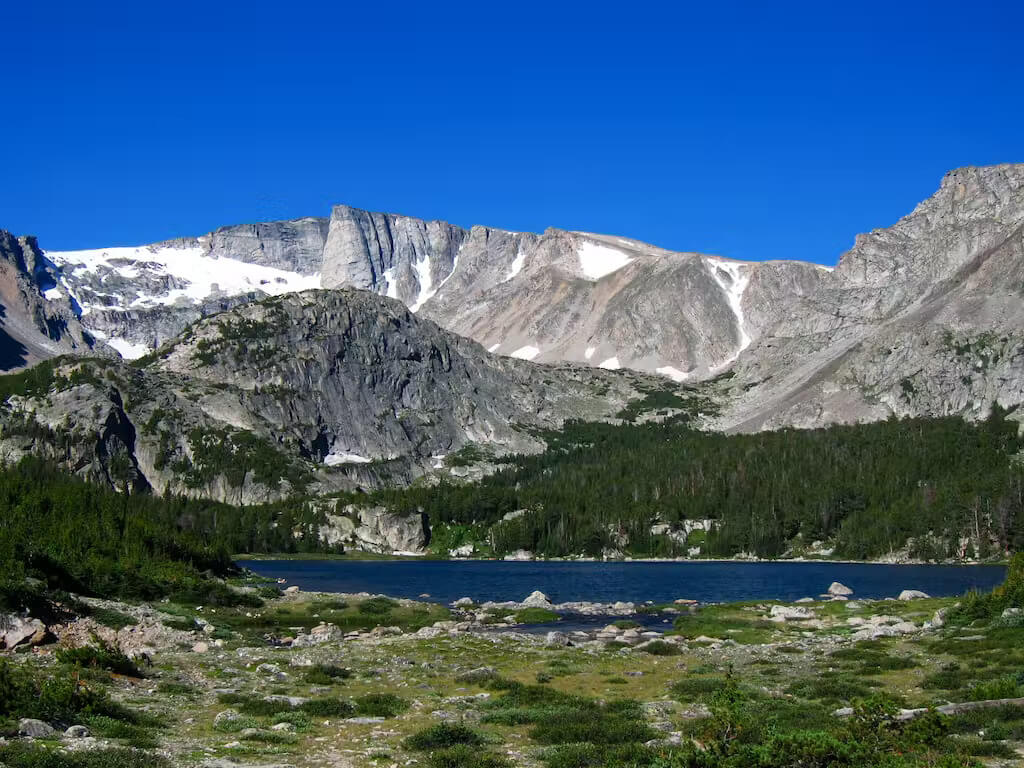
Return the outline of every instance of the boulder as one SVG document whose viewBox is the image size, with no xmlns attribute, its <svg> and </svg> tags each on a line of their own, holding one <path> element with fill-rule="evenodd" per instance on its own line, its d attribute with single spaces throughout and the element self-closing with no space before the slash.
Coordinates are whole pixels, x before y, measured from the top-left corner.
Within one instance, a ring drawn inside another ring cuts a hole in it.
<svg viewBox="0 0 1024 768">
<path fill-rule="evenodd" d="M 793 620 L 806 620 L 814 618 L 814 613 L 810 610 L 806 608 L 782 605 L 773 605 L 770 610 L 769 619 L 778 622 L 783 622 Z"/>
<path fill-rule="evenodd" d="M 288 595 L 296 595 L 301 591 L 298 585 L 293 585 L 288 587 L 283 590 L 283 594 Z"/>
<path fill-rule="evenodd" d="M 300 634 L 292 640 L 291 646 L 297 648 L 308 647 L 333 642 L 340 642 L 344 637 L 344 632 L 334 624 L 321 623 L 310 630 L 309 634 Z"/>
<path fill-rule="evenodd" d="M 449 550 L 449 557 L 458 558 L 470 558 L 474 553 L 475 549 L 473 543 L 467 543 Z"/>
<path fill-rule="evenodd" d="M 533 592 L 522 601 L 522 605 L 525 607 L 533 607 L 551 609 L 553 605 L 549 598 L 542 592 L 538 591 Z"/>
<path fill-rule="evenodd" d="M 924 592 L 917 590 L 902 590 L 897 598 L 902 601 L 907 601 L 915 599 L 920 599 L 929 598 L 930 596 Z"/>
<path fill-rule="evenodd" d="M 547 633 L 545 637 L 545 645 L 548 647 L 562 647 L 571 645 L 570 638 L 565 633 L 554 631 Z"/>
<path fill-rule="evenodd" d="M 473 599 L 469 597 L 462 597 L 457 600 L 453 603 L 454 607 L 459 608 L 465 608 L 474 605 Z"/>
<path fill-rule="evenodd" d="M 0 616 L 0 647 L 10 649 L 23 643 L 36 645 L 44 641 L 47 633 L 47 628 L 40 620 L 30 617 L 25 617 L 9 614 Z"/>
<path fill-rule="evenodd" d="M 68 739 L 80 739 L 89 737 L 90 733 L 89 729 L 83 725 L 73 725 L 65 730 L 64 737 Z"/>
<path fill-rule="evenodd" d="M 833 596 L 848 596 L 853 594 L 853 590 L 839 582 L 832 582 L 827 591 L 827 594 Z"/>
<path fill-rule="evenodd" d="M 58 733 L 55 729 L 47 723 L 38 719 L 24 718 L 18 722 L 18 735 L 33 738 L 49 738 L 53 737 Z"/>
<path fill-rule="evenodd" d="M 209 651 L 209 647 L 208 643 L 204 642 L 196 642 L 192 647 L 192 651 L 196 653 L 205 653 Z"/>
</svg>

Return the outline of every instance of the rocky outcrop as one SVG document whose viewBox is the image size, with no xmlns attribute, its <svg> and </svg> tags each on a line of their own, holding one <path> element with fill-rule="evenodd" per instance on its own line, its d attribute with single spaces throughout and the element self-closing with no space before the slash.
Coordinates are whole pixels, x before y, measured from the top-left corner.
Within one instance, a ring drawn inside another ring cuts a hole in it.
<svg viewBox="0 0 1024 768">
<path fill-rule="evenodd" d="M 894 226 L 861 236 L 818 287 L 787 307 L 782 317 L 765 329 L 735 366 L 730 391 L 733 398 L 719 426 L 745 431 L 788 425 L 806 426 L 914 415 L 962 415 L 969 418 L 985 417 L 993 401 L 1009 407 L 1024 401 L 1024 182 L 1024 164 L 958 169 L 947 174 L 937 192 Z"/>
<path fill-rule="evenodd" d="M 17 237 L 0 229 L 0 372 L 9 372 L 61 354 L 74 353 L 111 354 L 80 324 L 69 296 L 57 289 L 52 266 L 45 258 L 34 237 Z"/>
<path fill-rule="evenodd" d="M 489 355 L 477 345 L 412 314 L 403 304 L 361 290 L 299 292 L 248 304 L 194 324 L 189 331 L 140 364 L 69 358 L 57 362 L 36 380 L 28 381 L 0 407 L 0 450 L 8 461 L 30 453 L 42 456 L 82 476 L 128 492 L 147 489 L 238 504 L 261 503 L 300 493 L 320 493 L 408 482 L 441 466 L 441 457 L 469 446 L 487 457 L 542 449 L 538 430 L 557 428 L 568 418 L 604 419 L 661 382 L 637 374 L 572 367 L 539 367 L 523 361 Z M 377 530 L 366 542 L 396 540 L 390 532 Z M 415 541 L 391 549 L 417 549 Z"/>
<path fill-rule="evenodd" d="M 401 515 L 390 512 L 383 506 L 363 507 L 348 504 L 340 509 L 328 502 L 320 502 L 317 507 L 333 506 L 335 510 L 326 512 L 326 523 L 319 528 L 319 539 L 330 547 L 340 547 L 384 554 L 400 553 L 409 554 L 423 554 L 429 542 L 430 530 L 427 516 L 421 512 L 405 515 Z"/>
</svg>

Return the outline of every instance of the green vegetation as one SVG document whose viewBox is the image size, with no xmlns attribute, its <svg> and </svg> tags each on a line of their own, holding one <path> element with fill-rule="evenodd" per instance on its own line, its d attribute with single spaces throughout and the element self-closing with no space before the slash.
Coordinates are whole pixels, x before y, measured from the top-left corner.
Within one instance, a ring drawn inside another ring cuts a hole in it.
<svg viewBox="0 0 1024 768">
<path fill-rule="evenodd" d="M 744 551 L 771 558 L 783 554 L 794 541 L 834 541 L 836 556 L 863 559 L 885 554 L 911 542 L 910 555 L 932 560 L 963 555 L 958 546 L 962 533 L 980 534 L 978 557 L 993 557 L 1024 546 L 1024 473 L 1013 457 L 1024 448 L 1016 426 L 997 405 L 987 421 L 973 425 L 958 418 L 891 420 L 873 424 L 735 435 L 698 432 L 679 420 L 633 425 L 572 422 L 560 432 L 543 434 L 549 449 L 539 455 L 507 457 L 508 467 L 476 484 L 425 486 L 343 497 L 347 503 L 382 503 L 396 512 L 425 511 L 433 524 L 490 527 L 488 545 L 499 555 L 522 548 L 548 557 L 574 553 L 599 555 L 624 534 L 634 555 L 671 556 L 685 553 L 687 546 L 650 531 L 656 521 L 674 525 L 688 519 L 713 519 L 713 530 L 700 536 L 703 555 L 731 556 Z M 503 516 L 521 508 L 529 512 L 501 523 Z"/>
</svg>

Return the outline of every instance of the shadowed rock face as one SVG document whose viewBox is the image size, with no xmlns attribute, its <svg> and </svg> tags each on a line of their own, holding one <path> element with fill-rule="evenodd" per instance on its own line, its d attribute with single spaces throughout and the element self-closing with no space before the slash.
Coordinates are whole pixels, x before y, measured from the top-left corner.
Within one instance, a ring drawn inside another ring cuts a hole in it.
<svg viewBox="0 0 1024 768">
<path fill-rule="evenodd" d="M 33 237 L 18 238 L 0 229 L 0 372 L 10 372 L 62 353 L 79 352 L 113 354 L 108 350 L 99 350 L 93 338 L 81 325 L 68 298 L 64 296 L 47 300 L 42 291 L 55 284 L 52 271 Z"/>
</svg>

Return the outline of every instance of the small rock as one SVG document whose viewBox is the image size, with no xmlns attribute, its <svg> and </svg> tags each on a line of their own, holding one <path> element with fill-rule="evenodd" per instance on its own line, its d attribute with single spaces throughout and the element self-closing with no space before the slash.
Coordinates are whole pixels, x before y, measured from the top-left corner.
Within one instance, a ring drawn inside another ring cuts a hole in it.
<svg viewBox="0 0 1024 768">
<path fill-rule="evenodd" d="M 48 632 L 46 626 L 38 619 L 13 615 L 0 615 L 0 647 L 9 649 L 26 642 L 31 645 L 37 645 L 44 641 Z"/>
<path fill-rule="evenodd" d="M 295 732 L 296 726 L 289 722 L 282 722 L 271 726 L 271 731 L 290 732 Z"/>
<path fill-rule="evenodd" d="M 54 728 L 47 723 L 40 720 L 29 718 L 19 719 L 18 730 L 19 735 L 34 738 L 49 738 L 55 736 L 57 732 Z"/>
<path fill-rule="evenodd" d="M 90 734 L 89 729 L 83 725 L 73 725 L 65 730 L 64 737 L 70 739 L 78 739 L 87 738 Z"/>
<path fill-rule="evenodd" d="M 192 651 L 196 653 L 205 653 L 209 651 L 209 647 L 208 643 L 204 642 L 196 642 L 192 647 Z"/>
<path fill-rule="evenodd" d="M 852 595 L 854 591 L 850 588 L 838 582 L 834 582 L 828 587 L 827 594 L 834 596 L 847 596 Z"/>
<path fill-rule="evenodd" d="M 284 595 L 295 595 L 300 592 L 300 588 L 296 585 L 292 585 L 283 590 Z"/>
<path fill-rule="evenodd" d="M 453 605 L 458 608 L 463 608 L 468 607 L 474 605 L 474 601 L 469 597 L 462 597 L 455 601 Z"/>
<path fill-rule="evenodd" d="M 929 595 L 924 592 L 917 590 L 902 590 L 897 598 L 902 601 L 907 601 L 915 599 L 920 599 L 929 598 Z"/>
<path fill-rule="evenodd" d="M 781 605 L 773 605 L 770 610 L 769 616 L 771 621 L 782 622 L 793 620 L 805 620 L 814 618 L 814 613 L 809 609 L 801 607 L 796 607 Z"/>
<path fill-rule="evenodd" d="M 560 647 L 569 646 L 571 643 L 570 638 L 564 632 L 551 631 L 546 634 L 545 639 L 545 645 L 548 647 Z"/>
</svg>

